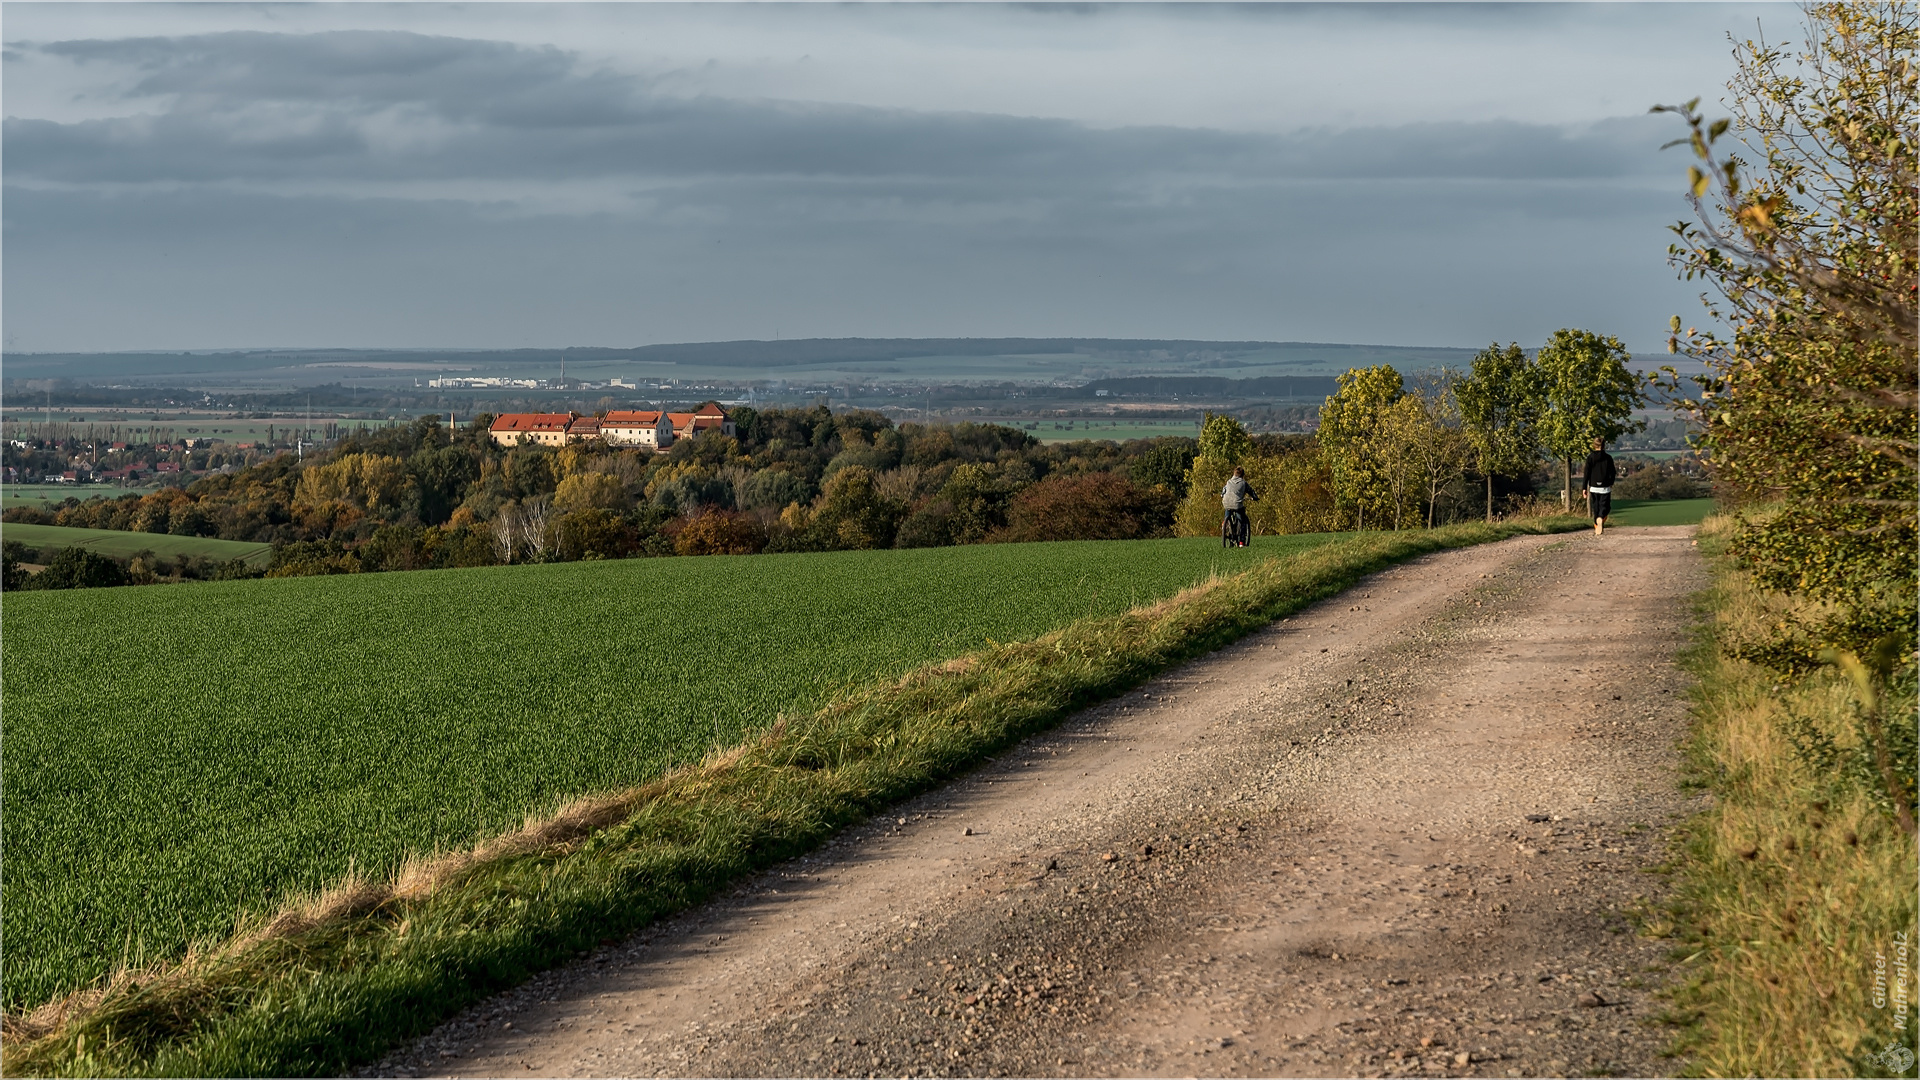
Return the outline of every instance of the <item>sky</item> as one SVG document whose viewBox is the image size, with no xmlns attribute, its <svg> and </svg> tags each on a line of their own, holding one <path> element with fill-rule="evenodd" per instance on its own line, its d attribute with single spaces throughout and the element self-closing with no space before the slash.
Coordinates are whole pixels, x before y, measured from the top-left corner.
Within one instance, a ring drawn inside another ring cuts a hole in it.
<svg viewBox="0 0 1920 1080">
<path fill-rule="evenodd" d="M 1559 326 L 1616 334 L 1637 352 L 1660 349 L 1669 315 L 1700 320 L 1697 292 L 1666 265 L 1667 227 L 1687 215 L 1684 149 L 1659 150 L 1681 127 L 1649 106 L 1718 96 L 1732 68 L 1728 35 L 1793 38 L 1798 11 L 1781 4 L 1248 4 L 1217 5 L 783 4 L 6 4 L 1 10 L 0 317 L 7 352 L 286 347 L 562 347 L 769 338 L 1058 336 L 1306 341 L 1476 347 L 1498 340 L 1536 346 Z"/>
</svg>

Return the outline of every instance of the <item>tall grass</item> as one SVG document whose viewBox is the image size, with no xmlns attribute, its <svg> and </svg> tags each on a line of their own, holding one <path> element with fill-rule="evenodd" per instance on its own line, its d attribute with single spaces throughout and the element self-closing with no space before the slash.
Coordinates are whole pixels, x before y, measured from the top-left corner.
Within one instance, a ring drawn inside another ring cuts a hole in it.
<svg viewBox="0 0 1920 1080">
<path fill-rule="evenodd" d="M 105 986 L 10 1020 L 3 1065 L 12 1074 L 318 1075 L 336 1073 L 430 1027 L 461 1007 L 709 896 L 743 875 L 806 851 L 838 829 L 967 770 L 995 751 L 1181 662 L 1219 647 L 1388 565 L 1434 550 L 1581 527 L 1577 518 L 1357 536 L 1208 582 L 1159 603 L 1117 615 L 1087 618 L 1031 641 L 1000 645 L 842 693 L 808 715 L 782 717 L 766 735 L 638 788 L 589 799 L 469 850 L 420 861 L 383 880 L 348 880 L 163 970 L 123 972 Z"/>
<path fill-rule="evenodd" d="M 1687 1025 L 1680 1047 L 1699 1074 L 1710 1076 L 1894 1075 L 1882 1056 L 1889 1046 L 1914 1047 L 1916 881 L 1920 879 L 1916 849 L 1875 791 L 1824 768 L 1803 749 L 1808 725 L 1844 748 L 1858 739 L 1854 689 L 1840 672 L 1821 673 L 1790 687 L 1764 669 L 1728 656 L 1722 646 L 1763 636 L 1791 610 L 1791 600 L 1758 590 L 1723 554 L 1728 519 L 1710 518 L 1700 533 L 1716 574 L 1707 601 L 1707 636 L 1690 659 L 1699 677 L 1689 764 L 1694 779 L 1712 792 L 1712 807 L 1689 826 L 1672 920 L 1653 929 L 1676 936 L 1689 978 L 1674 1000 Z M 1887 715 L 1911 725 L 1916 714 L 1909 678 Z M 1905 1009 L 1894 999 L 1900 936 L 1907 942 Z"/>
</svg>

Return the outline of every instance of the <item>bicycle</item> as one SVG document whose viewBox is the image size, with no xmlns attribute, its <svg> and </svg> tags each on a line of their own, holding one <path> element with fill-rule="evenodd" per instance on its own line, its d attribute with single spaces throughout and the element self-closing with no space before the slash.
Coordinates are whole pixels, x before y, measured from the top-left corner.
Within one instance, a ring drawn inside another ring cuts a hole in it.
<svg viewBox="0 0 1920 1080">
<path fill-rule="evenodd" d="M 1223 512 L 1222 537 L 1223 547 L 1246 547 L 1250 541 L 1250 522 L 1244 511 L 1226 510 Z"/>
</svg>

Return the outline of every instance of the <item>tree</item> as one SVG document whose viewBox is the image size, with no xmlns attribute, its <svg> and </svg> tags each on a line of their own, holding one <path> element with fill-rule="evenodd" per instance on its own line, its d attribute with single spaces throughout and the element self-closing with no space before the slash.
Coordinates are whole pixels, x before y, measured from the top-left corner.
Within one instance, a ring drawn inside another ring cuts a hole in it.
<svg viewBox="0 0 1920 1080">
<path fill-rule="evenodd" d="M 1054 476 L 1031 485 L 1014 498 L 1009 508 L 1009 525 L 993 534 L 992 539 L 1005 542 L 1105 539 L 1135 539 L 1153 535 L 1152 506 L 1148 496 L 1123 475 L 1111 472 L 1096 472 L 1072 476 Z"/>
<path fill-rule="evenodd" d="M 1541 423 L 1542 440 L 1549 451 L 1566 465 L 1562 507 L 1571 506 L 1572 460 L 1587 454 L 1595 437 L 1613 443 L 1619 436 L 1645 427 L 1631 419 L 1633 410 L 1642 403 L 1641 380 L 1626 364 L 1631 355 L 1617 338 L 1583 330 L 1557 329 L 1536 357 L 1545 406 Z"/>
<path fill-rule="evenodd" d="M 45 569 L 24 582 L 27 589 L 71 589 L 121 586 L 128 583 L 127 570 L 114 560 L 79 547 L 70 547 L 59 550 L 47 563 Z"/>
<path fill-rule="evenodd" d="M 1371 508 L 1380 518 L 1394 510 L 1391 480 L 1379 456 L 1379 427 L 1384 410 L 1403 395 L 1403 378 L 1388 364 L 1365 369 L 1350 369 L 1338 377 L 1336 393 L 1327 398 L 1321 410 L 1318 436 L 1333 478 L 1336 500 L 1356 509 L 1358 527 L 1364 529 L 1367 513 Z"/>
<path fill-rule="evenodd" d="M 1252 439 L 1238 419 L 1228 415 L 1207 413 L 1198 442 L 1198 456 L 1223 464 L 1229 467 L 1239 464 L 1253 450 Z"/>
<path fill-rule="evenodd" d="M 533 561 L 543 561 L 549 546 L 550 540 L 548 527 L 552 509 L 548 496 L 539 496 L 524 500 L 519 507 L 520 535 L 521 546 Z"/>
<path fill-rule="evenodd" d="M 1812 604 L 1768 641 L 1744 643 L 1738 653 L 1794 677 L 1821 666 L 1823 650 L 1858 658 L 1898 654 L 1909 673 L 1916 615 L 1916 455 L 1920 450 L 1917 244 L 1915 159 L 1920 146 L 1919 12 L 1910 3 L 1823 3 L 1808 7 L 1806 39 L 1798 53 L 1761 41 L 1736 44 L 1731 116 L 1708 123 L 1693 103 L 1655 109 L 1679 114 L 1690 127 L 1690 193 L 1698 221 L 1677 223 L 1670 259 L 1687 279 L 1704 281 L 1714 292 L 1701 302 L 1728 333 L 1683 331 L 1676 315 L 1668 347 L 1702 360 L 1709 370 L 1685 405 L 1701 424 L 1716 483 L 1740 501 L 1778 505 L 1780 513 L 1742 520 L 1731 545 L 1762 587 L 1806 599 Z M 1718 147 L 1730 131 L 1753 164 Z"/>
<path fill-rule="evenodd" d="M 867 549 L 892 547 L 904 508 L 881 495 L 871 471 L 864 466 L 852 465 L 840 470 L 826 483 L 819 506 L 808 528 L 824 547 L 831 549 Z"/>
<path fill-rule="evenodd" d="M 500 564 L 512 564 L 521 527 L 520 515 L 517 506 L 509 504 L 499 508 L 490 523 L 491 532 L 495 553 Z"/>
<path fill-rule="evenodd" d="M 1473 358 L 1468 376 L 1453 388 L 1464 432 L 1472 449 L 1476 466 L 1486 479 L 1486 521 L 1493 521 L 1493 488 L 1495 475 L 1517 475 L 1531 470 L 1540 455 L 1540 420 L 1544 405 L 1539 369 L 1515 342 L 1502 349 L 1494 342 Z"/>
<path fill-rule="evenodd" d="M 1431 529 L 1435 524 L 1439 498 L 1445 489 L 1464 474 L 1470 458 L 1471 445 L 1462 427 L 1455 391 L 1457 380 L 1450 372 L 1443 372 L 1440 380 L 1431 387 L 1406 396 L 1399 405 L 1412 404 L 1414 414 L 1405 436 L 1405 461 L 1422 488 L 1427 510 L 1426 525 Z"/>
<path fill-rule="evenodd" d="M 570 475 L 560 481 L 553 498 L 554 509 L 564 512 L 589 509 L 604 509 L 617 510 L 626 508 L 630 502 L 626 490 L 613 475 L 603 472 L 584 472 Z"/>
</svg>

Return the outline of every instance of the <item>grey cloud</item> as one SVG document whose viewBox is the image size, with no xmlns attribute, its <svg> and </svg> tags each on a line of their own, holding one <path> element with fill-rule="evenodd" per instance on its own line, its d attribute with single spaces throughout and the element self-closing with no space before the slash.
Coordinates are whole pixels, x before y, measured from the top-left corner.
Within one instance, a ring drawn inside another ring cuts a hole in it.
<svg viewBox="0 0 1920 1080">
<path fill-rule="evenodd" d="M 9 178 L 68 183 L 341 181 L 486 179 L 551 180 L 609 177 L 681 179 L 727 176 L 938 178 L 1007 191 L 1129 186 L 1149 181 L 1261 183 L 1284 178 L 1393 178 L 1586 179 L 1646 172 L 1654 137 L 1647 124 L 1627 119 L 1578 130 L 1511 122 L 1459 123 L 1274 135 L 1163 127 L 1101 129 L 1059 120 L 662 95 L 638 77 L 585 70 L 574 57 L 555 49 L 394 32 L 351 31 L 301 35 L 240 32 L 177 38 L 63 42 L 40 47 L 64 58 L 125 64 L 141 72 L 133 95 L 173 100 L 161 114 L 69 123 L 8 117 L 4 132 Z"/>
</svg>

